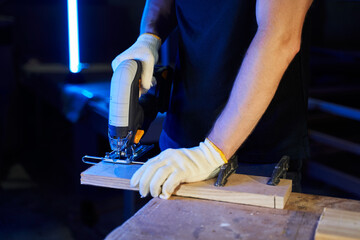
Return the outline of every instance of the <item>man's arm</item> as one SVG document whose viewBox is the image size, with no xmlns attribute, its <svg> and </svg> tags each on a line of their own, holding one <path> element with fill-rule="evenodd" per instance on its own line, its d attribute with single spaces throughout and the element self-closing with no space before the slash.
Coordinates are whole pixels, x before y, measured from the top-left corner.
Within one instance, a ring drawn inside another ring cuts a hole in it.
<svg viewBox="0 0 360 240">
<path fill-rule="evenodd" d="M 130 182 L 133 187 L 139 185 L 140 195 L 145 196 L 150 192 L 153 197 L 159 196 L 166 199 L 170 197 L 174 190 L 180 183 L 200 181 L 213 177 L 218 173 L 219 169 L 235 152 L 249 135 L 265 111 L 274 95 L 284 72 L 293 58 L 299 50 L 303 23 L 307 11 L 311 4 L 312 0 L 258 0 L 256 10 L 258 30 L 248 50 L 234 84 L 228 103 L 216 122 L 207 140 L 192 148 L 172 149 L 165 150 L 157 156 L 147 161 L 132 177 Z"/>
<path fill-rule="evenodd" d="M 225 108 L 215 123 L 213 128 L 208 137 L 224 154 L 227 159 L 232 156 L 251 133 L 269 105 L 275 93 L 281 79 L 285 71 L 300 48 L 301 34 L 305 16 L 313 0 L 258 0 L 256 4 L 256 15 L 258 26 L 257 32 L 250 45 L 237 76 L 228 102 Z"/>
<path fill-rule="evenodd" d="M 175 10 L 174 0 L 147 0 L 143 13 L 140 30 L 140 34 L 146 33 L 150 33 L 159 36 L 163 40 L 165 40 L 172 30 L 173 30 L 177 23 L 176 17 Z"/>
<path fill-rule="evenodd" d="M 143 93 L 147 91 L 153 84 L 153 74 L 154 66 L 158 60 L 158 54 L 162 39 L 164 41 L 177 24 L 174 4 L 174 0 L 147 0 L 143 13 L 140 30 L 140 35 L 135 43 L 129 48 L 113 59 L 112 64 L 113 71 L 115 72 L 120 63 L 128 59 L 136 59 L 142 62 L 141 84 L 141 88 L 140 92 Z"/>
</svg>

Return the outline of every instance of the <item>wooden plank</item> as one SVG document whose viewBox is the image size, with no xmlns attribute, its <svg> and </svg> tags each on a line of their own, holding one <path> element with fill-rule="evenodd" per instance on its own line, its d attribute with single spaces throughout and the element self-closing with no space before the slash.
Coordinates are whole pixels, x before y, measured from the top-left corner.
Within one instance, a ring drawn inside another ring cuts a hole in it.
<svg viewBox="0 0 360 240">
<path fill-rule="evenodd" d="M 174 195 L 205 199 L 228 202 L 238 203 L 266 207 L 283 209 L 291 191 L 292 184 L 291 180 L 283 179 L 280 182 L 278 186 L 272 186 L 266 185 L 268 178 L 264 177 L 254 176 L 239 174 L 234 174 L 229 177 L 228 182 L 225 187 L 215 187 L 214 185 L 215 179 L 193 183 L 181 184 L 175 191 Z M 131 190 L 139 190 L 130 186 L 130 179 L 133 174 L 140 166 L 138 165 L 125 165 L 100 162 L 82 173 L 81 176 L 81 184 L 85 184 L 104 187 Z"/>
<path fill-rule="evenodd" d="M 316 230 L 315 239 L 316 240 L 334 239 L 339 240 L 360 240 L 360 212 L 349 211 L 329 208 L 325 208 L 321 216 Z"/>
<path fill-rule="evenodd" d="M 244 240 L 265 239 L 285 239 L 308 240 L 313 239 L 314 235 L 315 226 L 320 214 L 316 214 L 309 212 L 287 211 L 282 210 L 230 203 L 203 200 L 199 199 L 177 197 L 175 196 L 166 201 L 156 198 L 152 199 L 146 206 L 139 211 L 130 219 L 121 226 L 112 231 L 106 238 L 107 240 L 138 239 L 136 240 L 149 239 L 157 239 L 161 240 L 170 239 L 202 239 L 206 240 L 215 239 L 240 239 Z"/>
<path fill-rule="evenodd" d="M 283 239 L 310 240 L 314 239 L 316 226 L 324 207 L 328 207 L 346 210 L 360 211 L 360 201 L 314 195 L 295 193 L 291 193 L 284 210 L 259 207 L 239 204 L 211 201 L 173 196 L 167 202 L 157 198 L 153 199 L 130 219 L 121 226 L 115 229 L 107 236 L 106 240 L 119 239 L 160 239 L 244 239 Z"/>
<path fill-rule="evenodd" d="M 284 209 L 288 210 L 297 211 L 302 211 L 318 213 L 319 218 L 322 213 L 324 208 L 329 207 L 336 209 L 340 209 L 344 210 L 360 212 L 360 201 L 342 198 L 337 198 L 324 196 L 296 193 L 292 192 L 286 204 Z M 315 227 L 314 230 L 315 232 Z"/>
</svg>

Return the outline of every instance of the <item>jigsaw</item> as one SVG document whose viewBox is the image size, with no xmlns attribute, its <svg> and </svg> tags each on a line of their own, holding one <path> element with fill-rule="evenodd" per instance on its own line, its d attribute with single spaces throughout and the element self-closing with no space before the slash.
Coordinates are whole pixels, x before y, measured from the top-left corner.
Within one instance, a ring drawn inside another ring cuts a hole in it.
<svg viewBox="0 0 360 240">
<path fill-rule="evenodd" d="M 168 67 L 160 67 L 156 66 L 154 72 L 154 76 L 158 84 L 153 87 L 139 99 L 139 95 L 142 66 L 140 61 L 136 60 L 124 60 L 117 68 L 114 73 L 111 81 L 109 105 L 108 135 L 111 152 L 106 153 L 104 157 L 100 157 L 85 155 L 82 159 L 84 163 L 94 164 L 102 161 L 125 164 L 144 164 L 140 161 L 135 161 L 153 148 L 153 145 L 144 145 L 140 144 L 140 140 L 151 123 L 155 118 L 158 112 L 165 112 L 168 104 L 168 99 L 170 95 L 171 83 L 170 79 L 171 69 Z"/>
<path fill-rule="evenodd" d="M 137 60 L 125 60 L 118 66 L 113 75 L 111 82 L 109 108 L 108 135 L 111 152 L 106 153 L 104 157 L 100 157 L 85 155 L 82 159 L 83 163 L 95 164 L 102 161 L 123 164 L 144 164 L 144 161 L 136 161 L 143 155 L 153 148 L 153 145 L 144 145 L 140 144 L 140 140 L 151 123 L 155 119 L 158 112 L 163 113 L 167 111 L 169 103 L 172 81 L 172 69 L 168 67 L 155 66 L 154 75 L 157 84 L 139 98 L 139 93 L 140 79 L 142 68 L 141 62 Z M 234 155 L 228 162 L 221 167 L 217 180 L 214 185 L 220 187 L 225 185 L 229 176 L 238 168 L 237 159 Z"/>
</svg>

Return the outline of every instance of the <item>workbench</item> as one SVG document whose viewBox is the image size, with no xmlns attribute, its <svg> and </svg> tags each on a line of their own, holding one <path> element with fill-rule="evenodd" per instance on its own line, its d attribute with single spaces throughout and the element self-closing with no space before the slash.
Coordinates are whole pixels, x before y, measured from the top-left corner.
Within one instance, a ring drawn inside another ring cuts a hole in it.
<svg viewBox="0 0 360 240">
<path fill-rule="evenodd" d="M 275 209 L 245 205 L 180 197 L 172 197 L 168 200 L 163 200 L 158 198 L 154 198 L 149 202 L 132 217 L 122 225 L 111 232 L 106 239 L 190 239 L 308 239 L 313 239 L 319 218 L 324 208 L 324 207 L 338 209 L 355 211 L 360 212 L 360 201 L 314 195 L 295 193 L 291 193 L 290 197 L 284 209 Z"/>
</svg>

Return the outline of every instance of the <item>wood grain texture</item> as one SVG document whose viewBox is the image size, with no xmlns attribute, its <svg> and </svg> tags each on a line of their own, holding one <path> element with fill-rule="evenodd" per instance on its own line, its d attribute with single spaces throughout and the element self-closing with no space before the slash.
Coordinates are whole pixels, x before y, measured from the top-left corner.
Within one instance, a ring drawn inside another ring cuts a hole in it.
<svg viewBox="0 0 360 240">
<path fill-rule="evenodd" d="M 149 203 L 140 210 L 131 218 L 122 225 L 115 229 L 107 236 L 107 240 L 138 239 L 136 240 L 149 239 L 157 239 L 161 240 L 176 239 L 241 239 L 245 240 L 262 239 L 285 239 L 308 240 L 314 239 L 316 226 L 324 207 L 360 211 L 360 201 L 296 193 L 291 193 L 286 205 L 284 209 L 274 209 L 238 204 L 204 200 L 174 196 L 166 201 L 156 198 L 152 199 Z"/>
<path fill-rule="evenodd" d="M 193 183 L 181 184 L 175 191 L 174 195 L 228 202 L 238 203 L 273 208 L 284 208 L 286 202 L 291 192 L 291 188 L 292 184 L 291 180 L 282 179 L 278 186 L 272 186 L 266 185 L 268 178 L 264 177 L 236 174 L 234 174 L 229 177 L 228 182 L 225 187 L 215 187 L 214 185 L 215 179 Z M 139 190 L 130 186 L 130 179 L 132 175 L 140 166 L 138 165 L 124 165 L 101 162 L 88 169 L 81 174 L 81 184 L 93 185 L 97 186 L 131 190 Z"/>
<path fill-rule="evenodd" d="M 318 240 L 324 240 L 328 239 L 339 240 L 360 240 L 360 212 L 352 211 L 338 210 L 340 209 L 325 208 L 321 216 L 316 230 L 315 239 Z"/>
<path fill-rule="evenodd" d="M 355 211 L 360 212 L 360 201 L 342 198 L 337 198 L 325 196 L 296 193 L 292 192 L 286 204 L 284 209 L 294 211 L 312 212 L 318 214 L 319 218 L 322 213 L 324 208 L 330 208 L 346 210 L 351 211 Z"/>
</svg>

